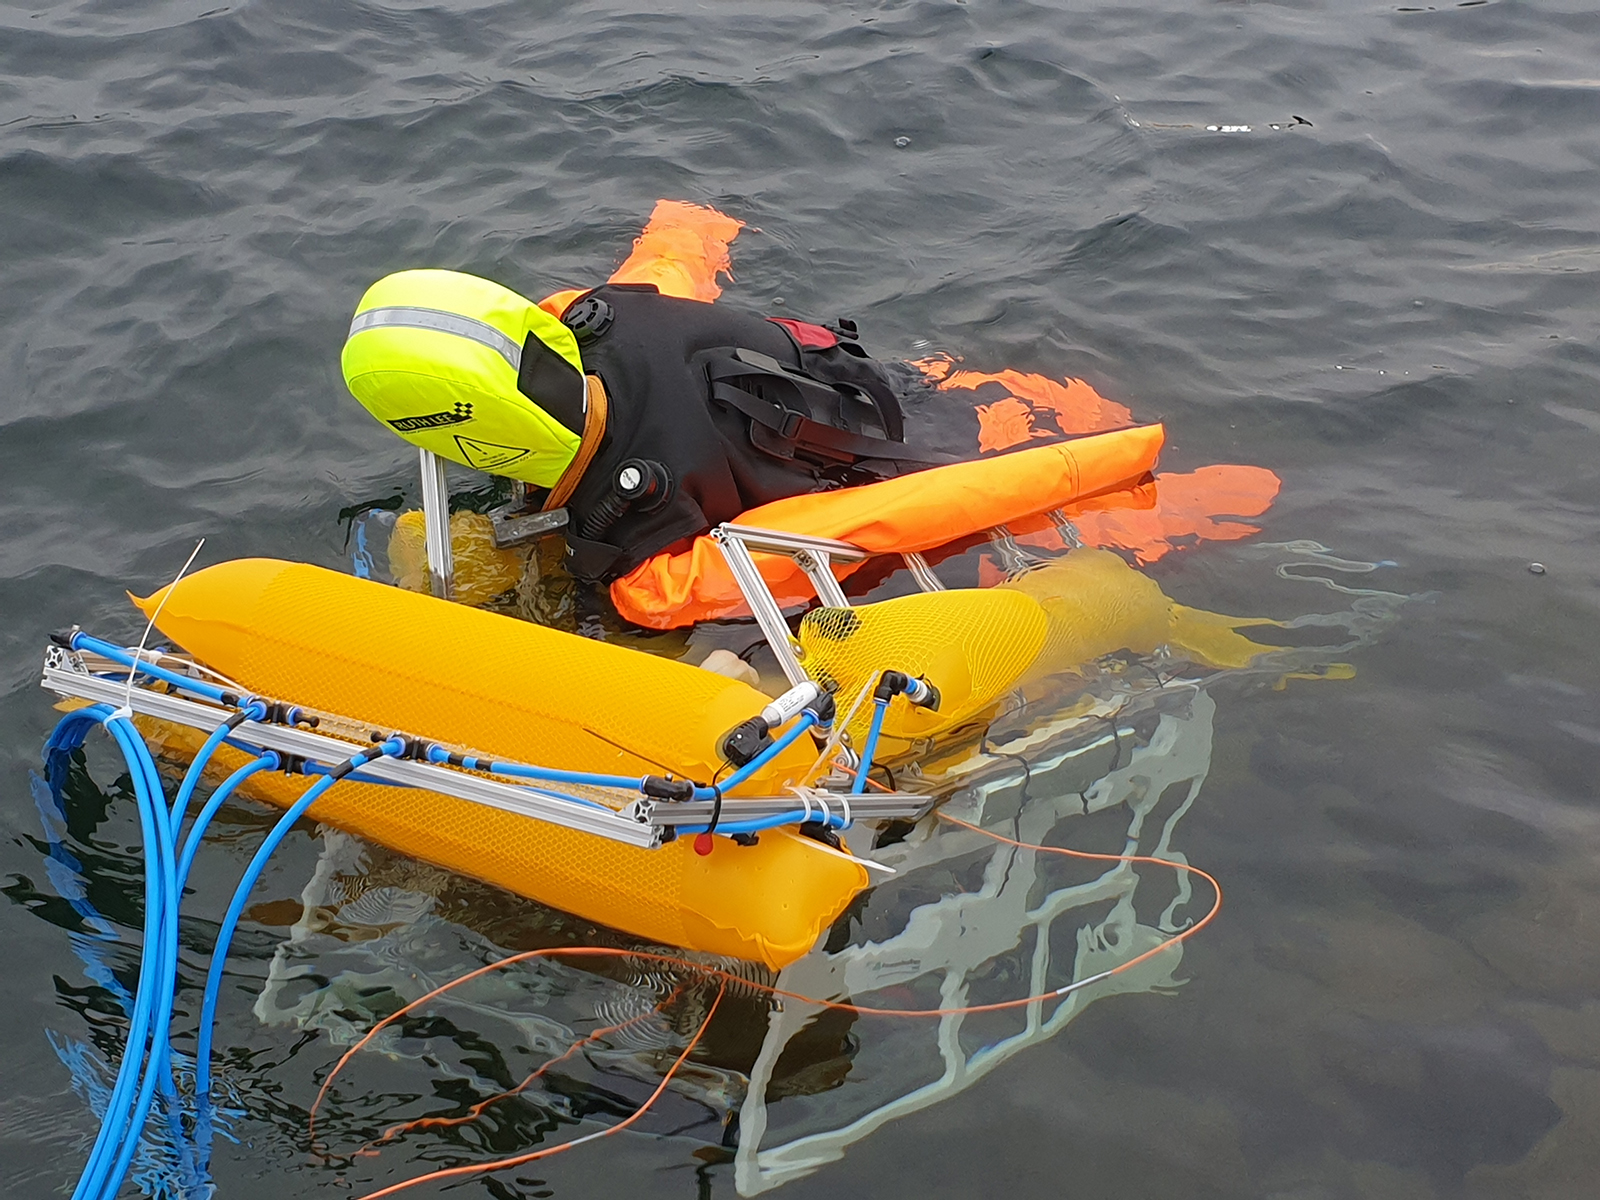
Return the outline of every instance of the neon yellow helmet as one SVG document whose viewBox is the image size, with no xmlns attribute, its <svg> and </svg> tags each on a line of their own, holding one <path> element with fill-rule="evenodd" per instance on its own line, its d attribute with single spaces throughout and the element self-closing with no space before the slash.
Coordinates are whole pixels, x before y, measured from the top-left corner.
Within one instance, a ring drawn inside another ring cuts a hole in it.
<svg viewBox="0 0 1600 1200">
<path fill-rule="evenodd" d="M 576 340 L 568 327 L 524 297 L 496 283 L 459 271 L 423 269 L 393 273 L 372 286 L 360 300 L 340 361 L 348 388 L 369 412 L 408 441 L 463 465 L 545 487 L 553 486 L 578 452 L 586 407 L 586 386 Z"/>
</svg>

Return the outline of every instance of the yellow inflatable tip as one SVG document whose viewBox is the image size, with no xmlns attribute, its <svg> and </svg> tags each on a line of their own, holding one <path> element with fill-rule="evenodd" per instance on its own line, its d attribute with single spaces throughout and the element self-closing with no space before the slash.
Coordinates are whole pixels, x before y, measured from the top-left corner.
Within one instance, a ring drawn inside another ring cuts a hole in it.
<svg viewBox="0 0 1600 1200">
<path fill-rule="evenodd" d="M 125 593 L 131 602 L 149 619 L 153 616 L 169 588 L 162 588 L 148 597 L 142 598 L 131 592 Z"/>
<path fill-rule="evenodd" d="M 1169 633 L 1169 645 L 1185 652 L 1202 664 L 1217 668 L 1240 669 L 1247 667 L 1258 655 L 1285 648 L 1274 644 L 1257 642 L 1239 633 L 1239 629 L 1264 626 L 1283 627 L 1281 622 L 1265 618 L 1235 618 L 1173 603 Z"/>
</svg>

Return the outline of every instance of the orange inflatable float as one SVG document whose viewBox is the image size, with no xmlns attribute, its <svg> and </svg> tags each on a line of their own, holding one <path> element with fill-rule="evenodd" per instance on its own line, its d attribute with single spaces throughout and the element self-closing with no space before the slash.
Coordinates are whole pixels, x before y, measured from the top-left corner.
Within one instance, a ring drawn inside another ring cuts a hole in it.
<svg viewBox="0 0 1600 1200">
<path fill-rule="evenodd" d="M 847 541 L 873 554 L 922 552 L 997 526 L 1134 484 L 1153 470 L 1163 439 L 1163 429 L 1156 424 L 921 471 L 872 484 L 780 500 L 745 512 L 737 524 Z M 620 615 L 640 625 L 666 628 L 745 613 L 742 597 L 714 540 L 702 535 L 684 552 L 659 554 L 611 585 L 610 595 Z M 780 604 L 802 603 L 811 596 L 802 571 L 789 559 L 762 557 L 757 562 Z M 851 569 L 841 565 L 835 572 L 842 577 Z"/>
</svg>

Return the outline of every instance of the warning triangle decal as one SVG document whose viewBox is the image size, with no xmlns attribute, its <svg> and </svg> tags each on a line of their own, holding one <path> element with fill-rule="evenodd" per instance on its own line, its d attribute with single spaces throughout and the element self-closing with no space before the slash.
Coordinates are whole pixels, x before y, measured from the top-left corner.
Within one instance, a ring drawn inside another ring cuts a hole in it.
<svg viewBox="0 0 1600 1200">
<path fill-rule="evenodd" d="M 531 453 L 528 449 L 491 443 L 456 435 L 454 439 L 468 465 L 478 470 L 491 471 L 515 461 Z"/>
</svg>

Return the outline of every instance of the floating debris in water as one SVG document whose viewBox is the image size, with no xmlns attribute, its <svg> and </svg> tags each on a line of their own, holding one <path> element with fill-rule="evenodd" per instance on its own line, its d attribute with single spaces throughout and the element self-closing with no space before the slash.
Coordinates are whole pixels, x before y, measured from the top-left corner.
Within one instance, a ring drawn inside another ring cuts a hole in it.
<svg viewBox="0 0 1600 1200">
<path fill-rule="evenodd" d="M 894 145 L 898 148 L 908 148 L 911 144 L 911 138 L 904 136 L 894 138 Z"/>
<path fill-rule="evenodd" d="M 1527 569 L 1530 573 L 1536 575 L 1544 575 L 1546 572 L 1546 568 L 1542 563 L 1536 562 L 1530 562 Z"/>
</svg>

